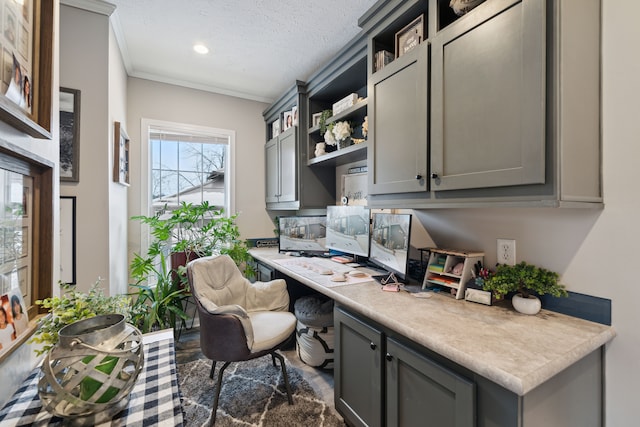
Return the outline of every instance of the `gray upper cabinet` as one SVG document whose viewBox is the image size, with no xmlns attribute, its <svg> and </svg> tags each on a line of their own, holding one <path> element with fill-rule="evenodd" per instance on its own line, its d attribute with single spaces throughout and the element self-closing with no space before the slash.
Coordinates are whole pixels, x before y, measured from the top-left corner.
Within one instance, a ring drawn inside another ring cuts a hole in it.
<svg viewBox="0 0 640 427">
<path fill-rule="evenodd" d="M 601 169 L 600 62 L 601 0 L 565 0 L 558 2 L 543 0 L 489 0 L 460 17 L 453 15 L 448 1 L 391 0 L 379 2 L 358 21 L 370 37 L 372 46 L 369 51 L 370 122 L 374 129 L 370 139 L 369 165 L 370 183 L 368 205 L 373 208 L 488 207 L 503 206 L 602 207 Z M 419 46 L 376 72 L 371 71 L 375 53 L 382 49 L 392 50 L 396 34 L 418 16 L 424 16 L 424 39 Z M 415 118 L 418 89 L 409 85 L 405 78 L 418 85 L 426 77 L 428 94 L 419 111 L 428 114 L 423 122 Z M 420 48 L 427 52 L 428 67 L 417 72 L 403 65 L 407 55 L 420 56 Z M 426 183 L 409 180 L 423 175 L 415 165 L 423 159 L 427 160 Z M 421 135 L 426 126 L 427 138 Z M 417 151 L 419 144 L 426 154 Z"/>
<path fill-rule="evenodd" d="M 546 70 L 545 27 L 545 2 L 541 0 L 507 1 L 493 0 L 473 11 L 468 19 L 461 19 L 436 34 L 432 41 L 432 64 L 431 179 L 433 191 L 531 184 L 543 184 L 545 180 L 545 74 Z"/>
<path fill-rule="evenodd" d="M 295 203 L 297 200 L 297 169 L 296 164 L 297 152 L 297 148 L 295 128 L 291 128 L 280 135 L 267 142 L 265 146 L 266 172 L 266 186 L 265 199 L 267 203 Z"/>
<path fill-rule="evenodd" d="M 369 130 L 373 148 L 368 158 L 369 182 L 369 194 L 401 193 L 408 192 L 425 192 L 427 188 L 427 145 L 429 48 L 428 43 L 422 43 L 417 48 L 394 61 L 370 76 L 369 81 L 370 107 Z"/>
<path fill-rule="evenodd" d="M 263 112 L 266 132 L 265 157 L 265 201 L 267 210 L 292 210 L 324 208 L 329 204 L 335 204 L 335 174 L 327 169 L 320 168 L 313 170 L 307 166 L 308 128 L 307 115 L 306 82 L 297 81 L 294 86 Z M 298 124 L 273 137 L 272 127 L 273 121 L 281 120 L 284 111 L 291 111 L 294 106 L 297 107 Z"/>
</svg>

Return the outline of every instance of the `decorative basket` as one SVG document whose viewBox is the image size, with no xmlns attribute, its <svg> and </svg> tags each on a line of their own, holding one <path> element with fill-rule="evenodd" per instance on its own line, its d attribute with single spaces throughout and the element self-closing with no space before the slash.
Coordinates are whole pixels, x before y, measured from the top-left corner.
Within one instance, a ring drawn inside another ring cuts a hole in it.
<svg viewBox="0 0 640 427">
<path fill-rule="evenodd" d="M 109 419 L 128 406 L 129 395 L 143 366 L 142 336 L 138 329 L 126 323 L 123 315 L 113 314 L 99 316 L 78 321 L 62 328 L 59 332 L 59 341 L 46 356 L 41 367 L 41 375 L 38 385 L 39 396 L 45 409 L 54 415 L 69 419 L 75 424 L 94 425 Z"/>
</svg>

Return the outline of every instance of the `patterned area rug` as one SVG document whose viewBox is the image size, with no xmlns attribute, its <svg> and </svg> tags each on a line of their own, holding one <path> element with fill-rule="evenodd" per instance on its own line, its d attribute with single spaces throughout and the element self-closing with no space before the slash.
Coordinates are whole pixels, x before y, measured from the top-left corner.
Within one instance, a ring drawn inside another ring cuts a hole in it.
<svg viewBox="0 0 640 427">
<path fill-rule="evenodd" d="M 282 373 L 278 362 L 273 366 L 270 355 L 250 361 L 232 364 L 225 370 L 216 421 L 216 426 L 276 426 L 281 427 L 292 426 L 312 426 L 325 427 L 344 426 L 345 424 L 325 402 L 318 398 L 310 384 L 304 379 L 301 371 L 287 363 L 287 370 L 294 401 L 294 405 L 288 404 Z M 185 415 L 185 423 L 187 427 L 208 426 L 218 370 L 222 363 L 218 363 L 214 380 L 209 378 L 211 362 L 205 358 L 177 365 L 179 382 L 183 400 L 182 404 Z"/>
</svg>

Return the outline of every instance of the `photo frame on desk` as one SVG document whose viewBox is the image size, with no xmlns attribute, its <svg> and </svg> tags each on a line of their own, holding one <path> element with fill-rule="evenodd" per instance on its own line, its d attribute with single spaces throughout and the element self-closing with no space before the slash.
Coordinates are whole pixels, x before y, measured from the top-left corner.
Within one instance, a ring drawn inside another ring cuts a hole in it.
<svg viewBox="0 0 640 427">
<path fill-rule="evenodd" d="M 80 120 L 80 90 L 61 87 L 59 95 L 60 111 L 60 163 L 59 167 L 60 181 L 75 182 L 79 182 L 79 154 Z"/>
<path fill-rule="evenodd" d="M 398 58 L 416 48 L 424 39 L 424 15 L 421 15 L 414 20 L 398 32 L 395 34 L 395 56 Z"/>
<path fill-rule="evenodd" d="M 129 169 L 130 165 L 129 158 L 129 146 L 130 140 L 126 132 L 120 122 L 116 121 L 114 124 L 114 159 L 113 178 L 114 182 L 129 186 Z"/>
<path fill-rule="evenodd" d="M 51 139 L 52 105 L 52 93 L 53 33 L 54 2 L 50 0 L 27 0 L 20 2 L 9 0 L 0 0 L 0 8 L 2 15 L 0 22 L 1 68 L 0 91 L 0 120 L 20 131 L 36 138 Z"/>
</svg>

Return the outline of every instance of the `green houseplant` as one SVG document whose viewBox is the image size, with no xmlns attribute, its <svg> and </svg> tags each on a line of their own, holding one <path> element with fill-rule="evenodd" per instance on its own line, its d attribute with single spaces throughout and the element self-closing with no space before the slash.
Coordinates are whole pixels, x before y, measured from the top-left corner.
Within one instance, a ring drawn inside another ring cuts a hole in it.
<svg viewBox="0 0 640 427">
<path fill-rule="evenodd" d="M 168 213 L 166 208 L 158 212 L 153 216 L 135 216 L 131 218 L 149 226 L 150 233 L 159 244 L 171 254 L 181 254 L 181 257 L 172 257 L 172 268 L 177 271 L 175 260 L 179 260 L 178 264 L 183 264 L 195 258 L 217 254 L 229 254 L 246 276 L 251 276 L 253 271 L 248 262 L 251 258 L 248 252 L 248 247 L 245 241 L 240 239 L 240 233 L 236 221 L 237 215 L 225 216 L 223 211 L 205 201 L 200 204 L 182 202 L 178 208 Z M 153 256 L 157 256 L 157 251 L 154 251 Z"/>
<path fill-rule="evenodd" d="M 564 286 L 559 283 L 559 277 L 558 273 L 539 267 L 529 264 L 524 261 L 512 266 L 503 264 L 498 265 L 495 273 L 484 279 L 483 289 L 492 292 L 496 299 L 501 299 L 507 294 L 513 292 L 517 293 L 512 300 L 514 307 L 519 311 L 520 304 L 527 304 L 528 301 L 523 302 L 522 300 L 531 300 L 534 307 L 527 311 L 526 314 L 534 314 L 538 312 L 541 306 L 537 295 L 543 295 L 547 294 L 558 297 L 566 297 L 568 294 Z"/>
<path fill-rule="evenodd" d="M 200 204 L 183 203 L 175 210 L 166 213 L 166 208 L 152 216 L 136 216 L 132 218 L 148 225 L 153 241 L 144 255 L 135 254 L 130 266 L 130 273 L 134 282 L 131 286 L 137 289 L 138 293 L 135 305 L 137 309 L 136 325 L 144 332 L 167 327 L 175 328 L 177 320 L 188 318 L 182 307 L 185 299 L 190 295 L 184 267 L 187 262 L 196 258 L 216 254 L 228 254 L 249 278 L 254 274 L 247 243 L 240 239 L 240 233 L 236 221 L 237 215 L 225 216 L 223 211 L 205 201 Z"/>
</svg>

